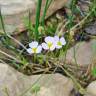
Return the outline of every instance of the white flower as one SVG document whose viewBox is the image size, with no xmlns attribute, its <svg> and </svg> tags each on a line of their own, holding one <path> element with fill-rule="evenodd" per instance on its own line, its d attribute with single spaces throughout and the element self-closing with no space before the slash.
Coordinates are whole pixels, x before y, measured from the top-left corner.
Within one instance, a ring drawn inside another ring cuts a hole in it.
<svg viewBox="0 0 96 96">
<path fill-rule="evenodd" d="M 52 51 L 56 49 L 55 48 L 54 38 L 50 36 L 49 36 L 45 38 L 45 43 L 42 43 L 42 47 L 43 49 Z"/>
<path fill-rule="evenodd" d="M 63 46 L 67 43 L 66 42 L 64 37 L 59 38 L 58 36 L 54 36 L 55 46 L 57 49 L 63 48 L 61 47 Z"/>
<path fill-rule="evenodd" d="M 34 42 L 29 43 L 29 47 L 31 47 L 27 49 L 27 52 L 30 54 L 37 53 L 41 53 L 42 50 L 42 46 L 37 44 L 39 43 L 36 41 L 32 41 Z"/>
</svg>

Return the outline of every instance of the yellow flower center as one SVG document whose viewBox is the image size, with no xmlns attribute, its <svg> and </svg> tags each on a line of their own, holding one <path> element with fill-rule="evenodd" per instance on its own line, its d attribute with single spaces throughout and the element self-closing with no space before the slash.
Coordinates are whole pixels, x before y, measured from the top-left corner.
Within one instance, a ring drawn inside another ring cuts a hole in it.
<svg viewBox="0 0 96 96">
<path fill-rule="evenodd" d="M 54 44 L 51 42 L 49 42 L 47 43 L 49 48 Z"/>
<path fill-rule="evenodd" d="M 37 48 L 32 48 L 32 50 L 35 54 L 37 50 Z"/>
<path fill-rule="evenodd" d="M 61 42 L 60 41 L 56 44 L 59 46 L 62 46 Z"/>
</svg>

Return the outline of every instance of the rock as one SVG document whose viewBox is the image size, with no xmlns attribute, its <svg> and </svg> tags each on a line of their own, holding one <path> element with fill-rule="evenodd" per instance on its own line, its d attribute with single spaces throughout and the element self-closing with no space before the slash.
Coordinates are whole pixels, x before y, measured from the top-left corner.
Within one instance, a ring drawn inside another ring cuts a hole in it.
<svg viewBox="0 0 96 96">
<path fill-rule="evenodd" d="M 95 56 L 96 53 L 95 53 L 93 51 L 93 46 L 95 46 L 96 46 L 96 40 L 92 40 L 88 42 L 82 42 L 78 43 L 67 51 L 66 59 L 66 63 L 71 64 L 76 64 L 77 61 L 77 64 L 81 66 L 85 66 L 91 64 L 94 56 L 95 59 L 96 55 Z M 60 57 L 62 61 L 64 61 L 64 57 Z M 74 56 L 74 48 L 75 50 L 75 59 Z M 96 52 L 96 48 L 96 47 L 94 48 L 95 50 L 94 51 Z M 76 62 L 75 60 L 76 57 Z"/>
<path fill-rule="evenodd" d="M 21 96 L 21 95 L 19 94 L 24 93 L 22 96 L 34 96 L 38 95 L 36 96 L 70 96 L 70 94 L 73 88 L 73 83 L 70 79 L 59 74 L 45 74 L 39 75 L 27 76 L 17 71 L 6 64 L 4 64 L 0 63 L 0 96 L 6 96 L 4 95 L 9 94 L 9 96 Z M 36 89 L 38 89 L 37 93 L 36 92 L 35 93 Z"/>
<path fill-rule="evenodd" d="M 24 0 L 26 1 L 22 0 L 0 0 L 1 11 L 3 16 L 4 16 L 4 20 L 5 26 L 6 31 L 11 34 L 12 33 L 15 31 L 16 31 L 17 34 L 17 31 L 15 30 L 21 31 L 23 31 L 25 29 L 24 26 L 24 18 L 27 17 L 28 17 L 29 11 L 27 10 L 30 10 L 31 15 L 32 23 L 35 23 L 35 14 L 36 10 L 37 0 Z M 60 0 L 62 1 L 58 0 L 54 0 L 50 6 L 47 12 L 47 16 L 45 17 L 48 17 L 49 16 L 57 10 L 61 8 L 65 5 L 66 5 L 66 3 L 70 1 L 66 0 Z M 46 0 L 42 0 L 43 2 L 42 6 L 41 15 L 42 15 L 45 3 Z M 0 31 L 3 31 L 2 28 Z"/>
<path fill-rule="evenodd" d="M 92 35 L 96 35 L 96 22 L 95 22 L 91 24 L 85 28 L 85 32 Z"/>
<path fill-rule="evenodd" d="M 78 4 L 80 8 L 81 11 L 82 9 L 81 15 L 85 16 L 83 15 L 86 14 L 89 10 L 89 6 L 88 2 L 90 2 L 90 0 L 79 0 Z"/>
<path fill-rule="evenodd" d="M 96 81 L 94 81 L 88 85 L 87 90 L 87 94 L 84 96 L 96 96 Z"/>
</svg>

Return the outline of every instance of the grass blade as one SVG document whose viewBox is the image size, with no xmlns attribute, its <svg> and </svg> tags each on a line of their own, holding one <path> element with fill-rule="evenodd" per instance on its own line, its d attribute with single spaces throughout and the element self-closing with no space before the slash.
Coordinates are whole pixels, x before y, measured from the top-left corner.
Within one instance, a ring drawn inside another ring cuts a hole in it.
<svg viewBox="0 0 96 96">
<path fill-rule="evenodd" d="M 1 10 L 1 6 L 0 9 L 0 19 L 2 28 L 6 36 L 6 32 L 4 23 L 2 14 Z"/>
<path fill-rule="evenodd" d="M 41 21 L 41 25 L 44 26 L 44 22 L 47 11 L 50 5 L 53 0 L 46 0 L 46 3 L 44 9 L 43 15 Z"/>
<path fill-rule="evenodd" d="M 42 2 L 42 0 L 38 0 L 37 8 L 36 12 L 36 16 L 35 27 L 35 38 L 38 42 L 39 35 L 38 28 L 39 26 L 40 14 Z"/>
</svg>

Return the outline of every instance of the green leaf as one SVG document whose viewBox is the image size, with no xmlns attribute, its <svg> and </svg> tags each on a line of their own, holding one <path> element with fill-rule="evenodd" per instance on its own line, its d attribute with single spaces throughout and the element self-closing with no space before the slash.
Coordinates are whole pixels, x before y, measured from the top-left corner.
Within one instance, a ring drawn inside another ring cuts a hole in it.
<svg viewBox="0 0 96 96">
<path fill-rule="evenodd" d="M 92 74 L 95 78 L 96 76 L 96 67 L 94 67 L 92 71 Z"/>
<path fill-rule="evenodd" d="M 40 86 L 36 84 L 32 87 L 32 92 L 34 93 L 38 93 L 36 92 L 40 91 Z"/>
<path fill-rule="evenodd" d="M 38 0 L 36 11 L 36 15 L 35 28 L 35 38 L 38 42 L 39 37 L 38 26 L 39 28 L 40 18 L 40 14 L 41 10 L 42 0 Z"/>
<path fill-rule="evenodd" d="M 24 65 L 28 64 L 27 60 L 23 57 L 22 58 L 21 63 Z"/>
</svg>

